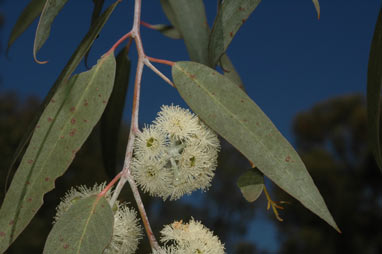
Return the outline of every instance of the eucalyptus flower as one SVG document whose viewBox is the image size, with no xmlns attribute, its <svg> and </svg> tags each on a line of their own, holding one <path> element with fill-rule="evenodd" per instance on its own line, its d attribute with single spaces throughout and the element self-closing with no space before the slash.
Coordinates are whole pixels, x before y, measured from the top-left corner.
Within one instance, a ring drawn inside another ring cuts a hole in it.
<svg viewBox="0 0 382 254">
<path fill-rule="evenodd" d="M 154 196 L 158 196 L 164 199 L 177 200 L 185 194 L 189 194 L 196 189 L 206 190 L 209 186 L 217 165 L 217 155 L 220 148 L 219 141 L 216 134 L 210 129 L 195 115 L 188 110 L 172 105 L 170 106 L 162 106 L 161 110 L 152 125 L 146 126 L 142 131 L 137 134 L 136 141 L 134 145 L 134 157 L 132 161 L 132 173 L 139 186 L 146 192 Z"/>
<path fill-rule="evenodd" d="M 199 222 L 192 219 L 188 223 L 184 223 L 181 221 L 176 221 L 171 224 L 164 227 L 161 232 L 161 242 L 165 244 L 157 253 L 176 254 L 225 254 L 224 244 L 222 244 L 218 237 L 214 235 L 212 231 L 211 231 Z"/>
</svg>

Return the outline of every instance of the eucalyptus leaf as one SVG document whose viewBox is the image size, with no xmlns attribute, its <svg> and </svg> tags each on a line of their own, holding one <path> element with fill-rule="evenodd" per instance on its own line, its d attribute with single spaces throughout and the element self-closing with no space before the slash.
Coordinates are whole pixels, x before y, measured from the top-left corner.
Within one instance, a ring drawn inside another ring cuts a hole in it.
<svg viewBox="0 0 382 254">
<path fill-rule="evenodd" d="M 211 63 L 213 67 L 217 64 L 220 58 L 226 51 L 229 45 L 238 31 L 241 26 L 245 22 L 261 1 L 262 0 L 224 0 L 219 9 L 213 25 L 209 40 L 208 51 L 209 62 Z"/>
<path fill-rule="evenodd" d="M 41 13 L 43 8 L 46 1 L 47 0 L 31 0 L 29 3 L 18 18 L 15 25 L 13 27 L 8 41 L 7 50 L 8 51 L 11 46 L 15 41 L 33 22 Z"/>
<path fill-rule="evenodd" d="M 150 28 L 158 31 L 167 37 L 171 38 L 172 39 L 182 39 L 182 35 L 181 34 L 175 27 L 171 25 L 160 24 L 156 24 L 154 25 L 150 25 Z"/>
<path fill-rule="evenodd" d="M 50 33 L 51 27 L 52 24 L 55 18 L 67 2 L 69 0 L 46 0 L 44 7 L 42 11 L 38 25 L 36 31 L 34 44 L 33 49 L 33 56 L 36 62 L 41 63 L 47 63 L 45 62 L 38 61 L 36 55 L 39 50 L 43 45 L 48 38 Z"/>
<path fill-rule="evenodd" d="M 113 234 L 113 230 L 114 216 L 110 205 L 104 197 L 92 196 L 76 201 L 69 209 L 54 225 L 46 241 L 43 254 L 65 254 L 69 253 L 84 254 L 102 254 L 104 250 L 110 242 Z"/>
<path fill-rule="evenodd" d="M 75 75 L 64 85 L 59 87 L 42 114 L 37 124 L 32 137 L 20 164 L 14 175 L 12 182 L 3 202 L 0 212 L 0 253 L 4 252 L 29 223 L 43 203 L 43 195 L 53 189 L 55 180 L 65 172 L 75 157 L 76 153 L 85 141 L 100 118 L 105 108 L 113 87 L 115 72 L 115 56 L 111 52 L 101 58 L 91 70 Z"/>
<path fill-rule="evenodd" d="M 253 202 L 258 199 L 258 198 L 261 194 L 263 192 L 264 186 L 264 176 L 258 169 L 254 168 L 247 171 L 243 174 L 241 175 L 237 181 L 237 184 L 241 191 L 244 198 L 249 202 Z"/>
<path fill-rule="evenodd" d="M 128 57 L 128 48 L 125 48 L 121 50 L 116 59 L 116 72 L 114 86 L 109 102 L 101 119 L 101 140 L 103 160 L 106 171 L 111 178 L 115 176 L 117 164 L 118 141 L 120 140 L 119 135 L 123 115 L 123 111 L 129 82 L 131 63 Z"/>
<path fill-rule="evenodd" d="M 381 96 L 382 76 L 382 10 L 380 10 L 377 21 L 371 46 L 370 51 L 368 68 L 367 81 L 367 107 L 369 135 L 369 139 L 374 157 L 382 173 L 382 160 L 381 137 L 381 106 L 382 100 Z"/>
<path fill-rule="evenodd" d="M 93 3 L 94 5 L 91 20 L 90 25 L 90 29 L 96 22 L 96 21 L 99 17 L 104 4 L 104 0 L 93 0 Z M 91 48 L 91 46 L 88 51 L 86 53 L 84 57 L 85 66 L 88 68 L 88 58 Z"/>
<path fill-rule="evenodd" d="M 54 84 L 49 91 L 42 104 L 38 112 L 32 122 L 28 127 L 25 134 L 22 139 L 17 148 L 10 167 L 9 166 L 9 170 L 13 170 L 15 164 L 21 155 L 30 139 L 32 137 L 33 131 L 43 111 L 48 104 L 59 87 L 66 84 L 67 81 L 79 64 L 99 33 L 119 2 L 118 0 L 108 8 L 94 24 L 90 29 L 81 42 L 58 77 Z"/>
<path fill-rule="evenodd" d="M 248 160 L 253 162 L 259 169 L 265 175 L 285 191 L 298 200 L 307 208 L 324 220 L 334 228 L 339 231 L 337 226 L 326 206 L 324 201 L 302 161 L 297 153 L 258 106 L 235 84 L 231 80 L 205 65 L 193 62 L 176 62 L 172 68 L 173 81 L 181 96 L 194 112 L 209 126 L 241 152 Z"/>
<path fill-rule="evenodd" d="M 208 65 L 208 46 L 209 30 L 203 0 L 161 0 L 162 6 L 169 20 L 181 34 L 183 38 L 191 60 Z"/>
</svg>

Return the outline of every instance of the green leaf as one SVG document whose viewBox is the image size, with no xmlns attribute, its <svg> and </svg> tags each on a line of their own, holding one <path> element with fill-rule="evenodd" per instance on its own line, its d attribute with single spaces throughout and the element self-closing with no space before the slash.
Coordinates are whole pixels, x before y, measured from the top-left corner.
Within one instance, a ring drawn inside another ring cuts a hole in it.
<svg viewBox="0 0 382 254">
<path fill-rule="evenodd" d="M 214 23 L 210 36 L 208 48 L 208 55 L 211 65 L 215 67 L 220 58 L 226 51 L 229 45 L 239 29 L 249 16 L 253 12 L 260 2 L 262 0 L 225 0 L 221 5 L 219 9 L 216 17 Z"/>
<path fill-rule="evenodd" d="M 125 48 L 121 50 L 116 59 L 116 73 L 113 91 L 110 97 L 109 102 L 101 119 L 101 139 L 103 159 L 105 168 L 111 178 L 115 176 L 117 164 L 117 152 L 119 137 L 119 132 L 121 125 L 125 100 L 129 82 L 131 63 L 128 57 L 128 48 Z"/>
<path fill-rule="evenodd" d="M 42 11 L 38 25 L 36 31 L 33 49 L 33 56 L 36 62 L 41 63 L 45 63 L 47 62 L 42 62 L 38 60 L 37 61 L 36 55 L 39 50 L 43 45 L 49 36 L 51 28 L 51 24 L 52 24 L 55 18 L 67 2 L 69 0 L 46 0 L 46 2 Z"/>
<path fill-rule="evenodd" d="M 377 21 L 371 46 L 369 59 L 367 81 L 367 106 L 369 135 L 369 139 L 374 157 L 382 173 L 382 160 L 381 137 L 381 105 L 382 101 L 381 97 L 382 75 L 382 8 L 379 13 Z"/>
<path fill-rule="evenodd" d="M 80 200 L 72 205 L 69 209 L 54 225 L 46 241 L 43 253 L 46 254 L 66 254 L 70 253 L 83 254 L 102 254 L 105 249 L 112 239 L 113 231 L 114 216 L 110 205 L 104 197 L 100 198 L 96 196 L 92 196 Z"/>
<path fill-rule="evenodd" d="M 245 88 L 241 79 L 239 75 L 229 58 L 226 54 L 223 54 L 220 60 L 220 65 L 224 72 L 224 76 L 225 76 L 235 83 L 239 87 L 244 91 L 245 91 Z"/>
<path fill-rule="evenodd" d="M 93 0 L 94 7 L 93 10 L 90 25 L 90 30 L 93 25 L 94 25 L 96 21 L 99 17 L 104 4 L 104 0 Z M 89 48 L 89 49 L 86 53 L 84 57 L 85 66 L 88 68 L 88 58 L 91 48 Z"/>
<path fill-rule="evenodd" d="M 191 1 L 187 0 L 161 0 L 162 7 L 170 21 L 181 34 L 183 38 L 191 60 L 208 65 L 208 43 L 209 31 L 203 0 L 195 0 Z"/>
<path fill-rule="evenodd" d="M 312 0 L 316 10 L 318 19 L 320 19 L 320 8 L 319 1 L 317 0 Z"/>
<path fill-rule="evenodd" d="M 258 198 L 262 192 L 264 187 L 264 175 L 257 169 L 250 169 L 239 177 L 237 184 L 241 191 L 245 199 L 249 202 L 253 202 L 258 199 Z"/>
<path fill-rule="evenodd" d="M 115 72 L 115 59 L 113 54 L 109 53 L 101 58 L 91 70 L 73 76 L 65 85 L 61 85 L 42 114 L 21 162 L 15 174 L 0 210 L 0 254 L 8 247 L 29 223 L 43 203 L 43 195 L 53 189 L 55 179 L 64 173 L 100 118 L 105 108 L 113 87 Z"/>
<path fill-rule="evenodd" d="M 172 39 L 182 39 L 182 35 L 181 34 L 175 27 L 171 25 L 160 24 L 156 24 L 154 25 L 150 25 L 150 28 L 158 31 L 163 34 L 163 35 Z"/>
<path fill-rule="evenodd" d="M 309 209 L 331 225 L 337 230 L 339 230 L 324 201 L 302 161 L 297 153 L 258 106 L 235 84 L 230 80 L 209 67 L 193 62 L 176 62 L 171 69 L 175 85 L 182 97 L 190 107 L 201 119 L 242 153 L 247 159 L 251 161 L 270 179 Z"/>
<path fill-rule="evenodd" d="M 12 30 L 8 41 L 7 50 L 8 51 L 11 46 L 15 41 L 33 22 L 40 14 L 41 13 L 46 0 L 31 0 L 27 6 L 22 12 L 20 16 L 18 18 Z"/>
<path fill-rule="evenodd" d="M 57 90 L 61 85 L 65 85 L 67 81 L 71 75 L 77 67 L 101 30 L 115 8 L 119 2 L 118 0 L 107 9 L 95 23 L 88 32 L 83 39 L 75 51 L 62 71 L 54 84 L 51 88 L 40 107 L 39 111 L 36 115 L 32 122 L 28 127 L 26 131 L 26 135 L 22 139 L 17 148 L 9 170 L 12 170 L 16 162 L 24 150 L 26 145 L 30 139 L 33 133 L 33 131 L 45 107 L 46 107 Z"/>
</svg>

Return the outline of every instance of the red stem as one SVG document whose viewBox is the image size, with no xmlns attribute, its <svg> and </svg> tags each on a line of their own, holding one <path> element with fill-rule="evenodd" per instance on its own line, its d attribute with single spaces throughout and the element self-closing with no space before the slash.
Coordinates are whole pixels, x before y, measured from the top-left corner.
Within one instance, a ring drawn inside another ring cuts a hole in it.
<svg viewBox="0 0 382 254">
<path fill-rule="evenodd" d="M 112 187 L 120 178 L 122 176 L 122 172 L 121 172 L 117 174 L 112 180 L 98 195 L 98 197 L 102 197 L 106 195 L 106 194 Z"/>
<path fill-rule="evenodd" d="M 171 66 L 172 66 L 176 63 L 168 60 L 159 59 L 151 57 L 146 57 L 152 62 L 154 62 L 164 64 Z"/>
<path fill-rule="evenodd" d="M 125 40 L 130 37 L 131 37 L 132 33 L 131 31 L 129 32 L 120 38 L 110 49 L 106 54 L 108 54 L 112 52 Z"/>
<path fill-rule="evenodd" d="M 152 25 L 141 20 L 140 23 L 142 26 L 152 29 L 154 29 L 154 27 Z"/>
</svg>

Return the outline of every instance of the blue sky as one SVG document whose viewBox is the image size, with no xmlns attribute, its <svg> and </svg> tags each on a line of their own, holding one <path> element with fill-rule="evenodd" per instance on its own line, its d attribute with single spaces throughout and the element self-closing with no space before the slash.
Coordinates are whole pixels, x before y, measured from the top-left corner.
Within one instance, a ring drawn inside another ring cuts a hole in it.
<svg viewBox="0 0 382 254">
<path fill-rule="evenodd" d="M 249 95 L 263 110 L 287 138 L 293 143 L 291 124 L 296 113 L 307 110 L 316 103 L 334 96 L 357 92 L 365 94 L 366 88 L 366 78 L 369 49 L 381 0 L 321 0 L 321 19 L 317 20 L 315 10 L 311 0 L 263 0 L 235 37 L 228 50 L 228 54 L 240 74 Z M 2 80 L 0 91 L 14 90 L 22 96 L 36 95 L 41 98 L 45 95 L 88 28 L 92 7 L 92 0 L 83 1 L 69 1 L 55 21 L 50 37 L 37 56 L 41 60 L 49 60 L 49 64 L 41 65 L 34 63 L 32 55 L 33 39 L 37 21 L 15 42 L 9 53 L 9 59 L 0 56 L 0 73 Z M 144 69 L 143 78 L 140 119 L 142 123 L 151 121 L 162 104 L 184 104 L 177 92 L 148 69 Z M 129 31 L 132 22 L 133 0 L 122 0 L 94 44 L 89 60 L 91 65 L 125 33 Z M 169 39 L 154 31 L 142 27 L 142 38 L 146 53 L 150 56 L 174 61 L 187 60 L 188 56 L 182 41 Z M 4 50 L 12 27 L 15 23 L 17 18 L 28 1 L 24 0 L 4 0 L 0 6 L 6 22 L 1 35 L 1 44 Z M 276 233 L 273 227 L 259 221 L 265 218 L 260 216 L 254 223 L 249 237 L 262 247 L 273 251 L 277 249 Z M 162 11 L 158 0 L 143 1 L 142 20 L 152 24 L 168 22 Z M 208 19 L 211 26 L 216 13 L 216 0 L 205 0 Z M 155 65 L 171 78 L 169 66 Z M 131 97 L 130 95 L 125 112 L 125 119 L 129 120 Z M 131 58 L 135 59 L 136 54 L 132 51 Z M 106 0 L 106 6 L 114 1 Z M 86 69 L 81 65 L 78 72 Z"/>
</svg>

